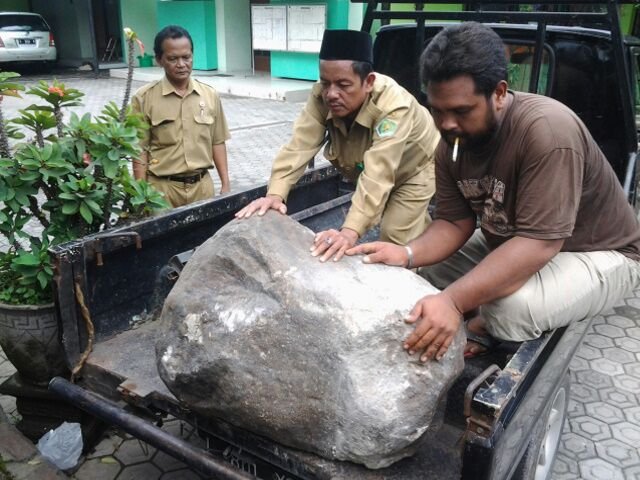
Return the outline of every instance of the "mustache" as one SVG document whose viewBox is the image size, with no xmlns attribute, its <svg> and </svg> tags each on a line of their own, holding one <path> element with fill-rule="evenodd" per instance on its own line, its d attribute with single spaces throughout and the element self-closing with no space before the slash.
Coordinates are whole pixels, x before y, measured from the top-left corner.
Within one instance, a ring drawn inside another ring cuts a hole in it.
<svg viewBox="0 0 640 480">
<path fill-rule="evenodd" d="M 441 131 L 441 135 L 442 137 L 449 145 L 453 145 L 456 139 L 457 138 L 461 140 L 465 140 L 466 136 L 460 132 L 452 132 L 454 131 L 447 132 Z"/>
</svg>

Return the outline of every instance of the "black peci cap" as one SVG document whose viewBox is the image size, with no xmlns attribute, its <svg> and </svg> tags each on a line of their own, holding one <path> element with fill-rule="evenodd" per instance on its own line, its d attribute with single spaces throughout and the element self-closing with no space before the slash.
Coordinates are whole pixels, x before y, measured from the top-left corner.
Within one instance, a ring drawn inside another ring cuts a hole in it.
<svg viewBox="0 0 640 480">
<path fill-rule="evenodd" d="M 370 35 L 366 32 L 351 30 L 325 30 L 323 36 L 319 57 L 322 60 L 349 60 L 363 62 L 373 63 L 372 40 Z"/>
</svg>

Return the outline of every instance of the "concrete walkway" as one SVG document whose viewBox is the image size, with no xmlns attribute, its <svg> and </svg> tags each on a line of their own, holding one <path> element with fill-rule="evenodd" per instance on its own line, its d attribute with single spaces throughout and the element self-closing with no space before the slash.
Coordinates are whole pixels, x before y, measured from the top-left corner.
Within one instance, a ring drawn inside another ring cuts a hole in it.
<svg viewBox="0 0 640 480">
<path fill-rule="evenodd" d="M 572 379 L 569 420 L 564 427 L 562 442 L 552 478 L 556 480 L 582 479 L 591 480 L 640 480 L 640 459 L 638 451 L 640 444 L 640 289 L 616 308 L 596 318 L 571 365 Z M 233 133 L 228 145 L 232 190 L 238 191 L 265 183 L 269 175 L 271 162 L 277 150 L 289 137 L 293 121 L 303 104 L 226 96 L 222 100 Z M 118 480 L 187 479 L 200 477 L 179 461 L 115 429 L 110 429 L 93 451 L 81 459 L 80 465 L 70 474 L 72 478 L 84 480 Z M 7 445 L 28 445 L 0 418 L 0 455 L 15 478 L 51 478 L 37 470 L 27 470 L 32 467 L 42 468 L 32 453 L 16 456 L 15 449 L 8 450 Z M 82 79 L 65 82 L 87 93 L 86 105 L 76 110 L 96 113 L 107 100 L 119 100 L 125 81 L 118 79 Z M 188 425 L 174 419 L 165 423 L 164 428 L 201 446 L 203 442 Z M 13 397 L 0 396 L 0 405 L 14 424 L 18 415 Z M 7 117 L 30 102 L 7 98 L 2 105 Z M 0 383 L 13 374 L 13 367 L 0 351 Z M 2 466 L 0 462 L 0 479 L 4 480 Z"/>
<path fill-rule="evenodd" d="M 212 86 L 219 92 L 223 94 L 292 102 L 301 102 L 305 101 L 314 82 L 301 80 L 288 79 L 273 77 L 263 72 L 243 71 L 226 72 L 194 70 L 192 76 L 203 82 Z M 159 67 L 135 68 L 133 80 L 147 82 L 159 79 L 164 75 L 163 69 Z M 127 78 L 127 68 L 110 69 L 110 76 L 117 78 Z"/>
</svg>

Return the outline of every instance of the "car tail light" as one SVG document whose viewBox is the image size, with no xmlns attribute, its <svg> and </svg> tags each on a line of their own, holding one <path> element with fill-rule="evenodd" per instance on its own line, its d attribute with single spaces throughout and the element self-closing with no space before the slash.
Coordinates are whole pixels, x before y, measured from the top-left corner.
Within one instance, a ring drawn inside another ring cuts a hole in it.
<svg viewBox="0 0 640 480">
<path fill-rule="evenodd" d="M 51 47 L 55 47 L 55 42 L 53 34 L 50 31 L 49 34 L 49 46 Z"/>
</svg>

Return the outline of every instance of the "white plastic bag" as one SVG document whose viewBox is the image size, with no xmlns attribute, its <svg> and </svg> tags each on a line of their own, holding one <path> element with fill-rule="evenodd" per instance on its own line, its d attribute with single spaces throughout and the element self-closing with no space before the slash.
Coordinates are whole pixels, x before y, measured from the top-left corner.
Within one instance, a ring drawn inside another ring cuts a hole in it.
<svg viewBox="0 0 640 480">
<path fill-rule="evenodd" d="M 42 456 L 51 462 L 57 467 L 62 470 L 66 470 L 72 468 L 77 464 L 83 448 L 83 443 L 81 429 L 79 423 L 73 423 L 63 422 L 59 427 L 44 434 L 37 443 L 37 448 Z"/>
</svg>

